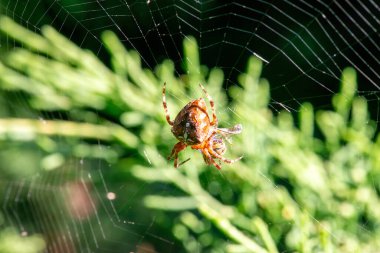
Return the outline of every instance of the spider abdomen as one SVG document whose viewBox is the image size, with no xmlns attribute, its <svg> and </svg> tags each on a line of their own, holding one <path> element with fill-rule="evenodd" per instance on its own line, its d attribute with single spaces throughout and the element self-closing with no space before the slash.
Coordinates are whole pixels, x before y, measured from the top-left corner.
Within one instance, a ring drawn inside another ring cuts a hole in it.
<svg viewBox="0 0 380 253">
<path fill-rule="evenodd" d="M 176 138 L 182 142 L 186 143 L 188 145 L 193 145 L 200 144 L 208 138 L 210 134 L 210 120 L 208 116 L 207 111 L 206 105 L 204 99 L 200 98 L 189 103 L 181 110 L 175 119 L 173 124 L 172 131 Z"/>
</svg>

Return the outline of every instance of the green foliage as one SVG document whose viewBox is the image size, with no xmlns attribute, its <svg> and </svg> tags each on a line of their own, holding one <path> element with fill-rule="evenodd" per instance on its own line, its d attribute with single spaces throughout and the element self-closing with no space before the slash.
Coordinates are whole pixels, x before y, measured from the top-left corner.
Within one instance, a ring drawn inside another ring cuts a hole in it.
<svg viewBox="0 0 380 253">
<path fill-rule="evenodd" d="M 1 230 L 0 235 L 0 253 L 34 253 L 43 252 L 45 245 L 44 240 L 40 236 L 34 235 L 26 237 L 27 236 L 21 237 L 15 230 L 8 228 Z"/>
<path fill-rule="evenodd" d="M 366 98 L 356 96 L 356 73 L 351 67 L 342 72 L 341 91 L 332 98 L 333 111 L 315 111 L 310 103 L 302 104 L 296 117 L 285 111 L 275 115 L 269 110 L 270 88 L 268 81 L 260 78 L 262 65 L 259 59 L 253 57 L 249 59 L 246 71 L 239 76 L 239 84 L 228 89 L 232 102 L 227 102 L 222 70 L 215 68 L 210 70 L 200 64 L 196 40 L 190 37 L 184 40 L 184 76 L 175 76 L 173 61 L 165 60 L 153 70 L 142 68 L 140 56 L 136 52 L 127 50 L 112 32 L 104 32 L 102 39 L 111 56 L 112 69 L 107 68 L 93 53 L 79 48 L 50 27 L 43 27 L 40 35 L 27 30 L 3 16 L 0 20 L 0 32 L 22 43 L 22 47 L 12 49 L 0 59 L 0 85 L 3 95 L 22 91 L 35 113 L 39 110 L 64 112 L 71 121 L 34 120 L 33 114 L 18 120 L 4 105 L 0 112 L 0 133 L 2 162 L 1 171 L 7 171 L 7 164 L 12 164 L 12 156 L 5 155 L 14 143 L 35 143 L 33 147 L 19 145 L 15 148 L 19 154 L 29 154 L 25 159 L 33 160 L 41 174 L 67 167 L 72 157 L 102 159 L 112 164 L 112 172 L 130 184 L 164 185 L 175 190 L 143 195 L 141 202 L 147 208 L 156 210 L 162 218 L 155 222 L 165 231 L 170 231 L 177 240 L 182 242 L 184 251 L 191 252 L 376 252 L 380 247 L 380 208 L 378 179 L 380 179 L 380 138 L 375 136 L 376 125 L 369 117 Z M 224 165 L 220 173 L 214 168 L 205 166 L 200 154 L 191 150 L 179 155 L 183 161 L 187 157 L 193 158 L 177 170 L 164 158 L 176 142 L 165 119 L 161 103 L 161 88 L 166 81 L 169 111 L 172 117 L 191 99 L 201 96 L 197 83 L 202 82 L 216 102 L 218 119 L 223 128 L 239 123 L 243 125 L 243 133 L 235 137 L 233 144 L 229 146 L 228 157 L 236 157 L 244 153 L 244 160 L 232 165 Z M 98 144 L 83 143 L 83 139 L 103 141 L 111 148 L 106 152 L 96 152 Z M 316 131 L 321 132 L 323 138 L 316 138 Z M 36 146 L 41 151 L 33 155 Z M 21 171 L 17 177 L 27 177 Z M 108 186 L 119 182 L 110 180 Z"/>
</svg>

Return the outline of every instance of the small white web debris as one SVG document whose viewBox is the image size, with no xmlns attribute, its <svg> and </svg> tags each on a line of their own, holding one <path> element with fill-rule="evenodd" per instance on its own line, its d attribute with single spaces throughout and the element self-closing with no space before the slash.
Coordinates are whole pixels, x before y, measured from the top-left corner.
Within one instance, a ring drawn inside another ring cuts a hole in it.
<svg viewBox="0 0 380 253">
<path fill-rule="evenodd" d="M 151 164 L 152 164 L 147 154 L 146 150 L 144 150 L 144 154 L 146 158 L 150 165 Z"/>
<path fill-rule="evenodd" d="M 113 192 L 108 192 L 107 195 L 107 199 L 112 200 L 116 199 L 116 194 Z"/>
<path fill-rule="evenodd" d="M 268 64 L 270 62 L 268 61 L 261 56 L 256 53 L 253 53 L 254 57 L 255 56 L 264 62 Z"/>
<path fill-rule="evenodd" d="M 278 105 L 282 107 L 282 108 L 288 112 L 292 112 L 291 111 L 288 107 L 288 106 L 280 102 L 277 102 Z"/>
<path fill-rule="evenodd" d="M 38 121 L 40 121 L 44 124 L 46 124 L 47 123 L 45 119 L 42 117 L 37 118 L 40 120 Z"/>
</svg>

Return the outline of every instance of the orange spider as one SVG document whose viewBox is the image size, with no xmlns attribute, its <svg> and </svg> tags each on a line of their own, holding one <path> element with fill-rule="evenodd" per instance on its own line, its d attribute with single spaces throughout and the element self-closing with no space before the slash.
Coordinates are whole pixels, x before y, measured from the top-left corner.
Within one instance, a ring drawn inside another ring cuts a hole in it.
<svg viewBox="0 0 380 253">
<path fill-rule="evenodd" d="M 179 112 L 174 121 L 170 120 L 166 100 L 166 83 L 164 83 L 162 94 L 163 104 L 167 122 L 172 126 L 171 130 L 174 135 L 179 141 L 173 148 L 168 160 L 174 158 L 174 167 L 177 168 L 190 159 L 178 164 L 178 153 L 185 149 L 189 145 L 192 149 L 199 150 L 202 152 L 205 163 L 209 165 L 213 164 L 216 168 L 221 169 L 221 166 L 215 162 L 215 158 L 227 163 L 233 163 L 241 159 L 242 157 L 232 160 L 224 158 L 223 155 L 227 149 L 222 137 L 226 138 L 230 135 L 241 133 L 242 129 L 241 123 L 231 128 L 217 128 L 218 122 L 215 111 L 214 102 L 203 86 L 199 84 L 205 94 L 209 100 L 212 112 L 212 121 L 207 112 L 206 101 L 202 98 L 197 99 L 190 102 Z"/>
</svg>

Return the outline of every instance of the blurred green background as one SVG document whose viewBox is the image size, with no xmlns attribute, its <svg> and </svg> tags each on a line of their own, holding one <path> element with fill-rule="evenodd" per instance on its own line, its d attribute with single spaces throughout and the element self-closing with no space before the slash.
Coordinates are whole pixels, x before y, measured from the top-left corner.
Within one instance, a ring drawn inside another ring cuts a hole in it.
<svg viewBox="0 0 380 253">
<path fill-rule="evenodd" d="M 3 14 L 0 19 L 2 49 L 0 59 L 0 165 L 1 175 L 0 252 L 240 252 L 377 252 L 380 247 L 379 233 L 380 207 L 379 197 L 380 141 L 376 134 L 377 122 L 370 117 L 367 99 L 357 95 L 357 74 L 353 68 L 346 68 L 336 82 L 337 92 L 333 94 L 327 110 L 316 109 L 311 103 L 305 102 L 294 108 L 295 113 L 271 110 L 271 83 L 261 77 L 263 66 L 259 58 L 250 57 L 236 76 L 235 84 L 226 89 L 225 69 L 209 67 L 200 61 L 198 42 L 195 38 L 188 36 L 179 45 L 183 62 L 174 59 L 156 59 L 158 64 L 148 63 L 140 55 L 144 49 L 130 50 L 113 31 L 99 31 L 99 39 L 104 51 L 88 50 L 87 45 L 75 40 L 76 36 L 66 37 L 51 26 L 44 26 L 39 30 L 24 27 Z M 226 157 L 233 158 L 244 155 L 243 160 L 233 165 L 223 164 L 220 171 L 204 164 L 201 154 L 189 148 L 180 155 L 181 160 L 192 159 L 177 170 L 165 159 L 176 142 L 165 119 L 162 104 L 162 84 L 167 82 L 167 101 L 172 119 L 187 102 L 203 95 L 197 84 L 202 82 L 215 101 L 220 128 L 242 123 L 243 133 L 233 137 L 233 143 L 229 145 Z M 38 23 L 54 24 L 47 14 Z"/>
</svg>

